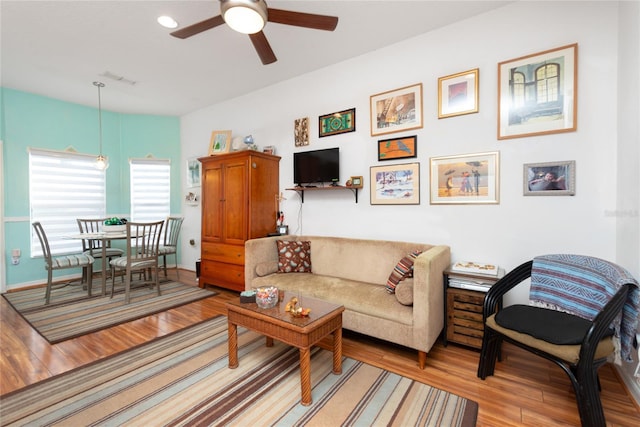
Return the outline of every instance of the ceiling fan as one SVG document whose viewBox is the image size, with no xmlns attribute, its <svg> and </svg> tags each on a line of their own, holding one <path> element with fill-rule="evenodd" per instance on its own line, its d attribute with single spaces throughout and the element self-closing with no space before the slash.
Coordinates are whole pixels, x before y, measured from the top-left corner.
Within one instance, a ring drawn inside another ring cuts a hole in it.
<svg viewBox="0 0 640 427">
<path fill-rule="evenodd" d="M 269 8 L 264 0 L 220 0 L 221 14 L 170 33 L 173 37 L 184 39 L 216 27 L 225 23 L 238 32 L 248 34 L 263 64 L 266 65 L 278 61 L 267 39 L 262 30 L 267 21 L 282 24 L 328 31 L 332 31 L 336 28 L 338 21 L 337 17 Z"/>
</svg>

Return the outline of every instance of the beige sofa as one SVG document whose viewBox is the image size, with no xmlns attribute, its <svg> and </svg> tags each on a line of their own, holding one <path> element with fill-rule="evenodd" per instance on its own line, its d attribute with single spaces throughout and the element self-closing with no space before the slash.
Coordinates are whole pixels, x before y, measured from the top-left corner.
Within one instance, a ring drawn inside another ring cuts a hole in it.
<svg viewBox="0 0 640 427">
<path fill-rule="evenodd" d="M 250 240 L 245 243 L 245 290 L 269 285 L 344 305 L 343 328 L 418 350 L 419 368 L 424 369 L 427 354 L 443 329 L 444 319 L 443 271 L 450 265 L 450 250 L 448 246 L 437 246 L 417 243 L 314 236 L 279 236 Z M 310 241 L 311 273 L 278 273 L 277 240 Z M 408 291 L 413 301 L 412 305 L 401 304 L 398 297 L 385 289 L 385 284 L 396 264 L 415 249 L 423 251 L 414 261 L 413 278 L 401 282 L 405 300 Z"/>
</svg>

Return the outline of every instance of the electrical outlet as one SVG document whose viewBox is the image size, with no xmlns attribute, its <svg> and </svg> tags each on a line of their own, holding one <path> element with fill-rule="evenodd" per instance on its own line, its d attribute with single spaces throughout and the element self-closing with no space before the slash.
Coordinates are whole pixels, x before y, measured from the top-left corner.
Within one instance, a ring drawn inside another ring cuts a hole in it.
<svg viewBox="0 0 640 427">
<path fill-rule="evenodd" d="M 11 262 L 13 266 L 14 265 L 18 265 L 20 261 L 21 260 L 17 257 L 13 257 Z"/>
</svg>

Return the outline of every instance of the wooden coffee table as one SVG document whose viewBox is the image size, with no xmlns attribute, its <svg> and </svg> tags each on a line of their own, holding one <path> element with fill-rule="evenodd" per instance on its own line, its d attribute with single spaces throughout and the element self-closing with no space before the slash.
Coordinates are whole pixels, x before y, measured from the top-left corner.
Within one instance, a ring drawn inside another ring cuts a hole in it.
<svg viewBox="0 0 640 427">
<path fill-rule="evenodd" d="M 300 359 L 301 393 L 301 404 L 307 406 L 312 403 L 311 391 L 310 358 L 310 351 L 312 346 L 329 335 L 333 335 L 333 374 L 340 374 L 342 370 L 342 318 L 343 306 L 308 297 L 300 297 L 302 307 L 312 309 L 309 317 L 294 317 L 289 313 L 285 311 L 285 305 L 294 296 L 298 296 L 286 291 L 283 301 L 273 308 L 269 309 L 260 309 L 256 303 L 241 303 L 237 301 L 233 301 L 226 304 L 228 311 L 228 328 L 229 368 L 233 369 L 238 366 L 238 353 L 237 326 L 241 326 L 265 335 L 267 346 L 272 346 L 274 338 L 299 349 Z"/>
</svg>

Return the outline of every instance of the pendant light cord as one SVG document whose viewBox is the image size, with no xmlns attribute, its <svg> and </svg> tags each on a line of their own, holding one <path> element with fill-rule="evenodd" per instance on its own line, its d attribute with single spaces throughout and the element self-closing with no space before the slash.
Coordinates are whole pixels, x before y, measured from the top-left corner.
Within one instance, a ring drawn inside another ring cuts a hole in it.
<svg viewBox="0 0 640 427">
<path fill-rule="evenodd" d="M 99 153 L 101 157 L 102 155 L 102 122 L 101 101 L 101 88 L 105 86 L 105 84 L 101 82 L 95 81 L 92 84 L 98 88 L 98 95 L 99 117 L 99 134 L 100 151 Z"/>
</svg>

